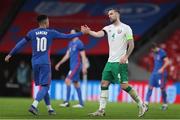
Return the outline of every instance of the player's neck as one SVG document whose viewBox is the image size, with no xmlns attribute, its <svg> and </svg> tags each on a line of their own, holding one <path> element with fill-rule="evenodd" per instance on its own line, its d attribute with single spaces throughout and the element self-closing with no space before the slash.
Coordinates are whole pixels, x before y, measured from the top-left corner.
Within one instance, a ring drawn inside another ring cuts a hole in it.
<svg viewBox="0 0 180 120">
<path fill-rule="evenodd" d="M 120 20 L 119 19 L 117 20 L 113 23 L 115 27 L 116 26 L 119 26 L 120 24 Z"/>
<path fill-rule="evenodd" d="M 160 50 L 160 48 L 157 48 L 158 53 Z"/>
<path fill-rule="evenodd" d="M 39 25 L 39 28 L 47 28 L 46 25 Z"/>
</svg>

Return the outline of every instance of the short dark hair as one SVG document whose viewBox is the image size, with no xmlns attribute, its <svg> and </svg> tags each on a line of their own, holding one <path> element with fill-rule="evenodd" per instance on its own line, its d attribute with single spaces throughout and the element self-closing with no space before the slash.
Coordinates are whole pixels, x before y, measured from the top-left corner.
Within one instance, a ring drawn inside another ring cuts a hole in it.
<svg viewBox="0 0 180 120">
<path fill-rule="evenodd" d="M 48 17 L 47 15 L 41 15 L 37 16 L 37 22 L 40 23 L 45 20 L 49 18 Z"/>
<path fill-rule="evenodd" d="M 108 14 L 109 11 L 113 10 L 118 13 L 120 14 L 120 10 L 117 8 L 109 8 L 105 10 L 105 14 Z"/>
<path fill-rule="evenodd" d="M 74 30 L 76 32 L 80 32 L 80 30 L 76 28 L 71 29 Z"/>
<path fill-rule="evenodd" d="M 156 42 L 152 42 L 151 44 L 151 48 L 154 48 L 159 47 L 157 43 Z"/>
</svg>

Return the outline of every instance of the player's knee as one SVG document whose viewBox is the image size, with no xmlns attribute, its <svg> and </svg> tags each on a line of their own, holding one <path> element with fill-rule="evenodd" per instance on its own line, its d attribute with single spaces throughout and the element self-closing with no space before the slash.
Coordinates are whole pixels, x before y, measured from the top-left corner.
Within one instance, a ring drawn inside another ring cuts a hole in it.
<svg viewBox="0 0 180 120">
<path fill-rule="evenodd" d="M 133 87 L 129 86 L 123 89 L 123 90 L 127 92 L 128 93 L 133 89 L 131 88 Z"/>
<path fill-rule="evenodd" d="M 101 86 L 104 87 L 108 87 L 109 86 L 109 82 L 107 81 L 102 80 L 101 82 Z"/>
<path fill-rule="evenodd" d="M 73 83 L 76 88 L 80 87 L 79 86 L 79 83 L 80 82 L 76 81 Z"/>
<path fill-rule="evenodd" d="M 126 91 L 126 90 L 129 86 L 129 84 L 125 83 L 126 84 L 121 84 L 121 88 Z"/>
<path fill-rule="evenodd" d="M 149 89 L 152 90 L 154 88 L 151 86 L 149 86 Z"/>
<path fill-rule="evenodd" d="M 42 88 L 47 90 L 48 92 L 49 88 L 49 85 L 48 84 L 44 85 L 41 85 L 41 90 Z"/>
<path fill-rule="evenodd" d="M 161 91 L 165 91 L 165 87 L 161 87 Z"/>
<path fill-rule="evenodd" d="M 70 79 L 66 78 L 65 81 L 66 85 L 70 85 L 71 83 Z"/>
</svg>

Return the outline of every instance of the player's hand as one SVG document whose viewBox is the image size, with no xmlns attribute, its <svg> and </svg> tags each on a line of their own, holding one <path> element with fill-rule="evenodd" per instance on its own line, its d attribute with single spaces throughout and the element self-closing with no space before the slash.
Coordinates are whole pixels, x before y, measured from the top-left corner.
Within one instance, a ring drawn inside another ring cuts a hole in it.
<svg viewBox="0 0 180 120">
<path fill-rule="evenodd" d="M 158 71 L 159 74 L 162 74 L 164 71 L 163 67 L 162 69 L 161 67 Z"/>
<path fill-rule="evenodd" d="M 129 56 L 126 55 L 122 56 L 120 60 L 120 64 L 125 64 L 128 59 L 128 57 Z"/>
<path fill-rule="evenodd" d="M 56 64 L 55 69 L 55 70 L 59 71 L 60 64 Z"/>
<path fill-rule="evenodd" d="M 9 60 L 11 57 L 11 55 L 7 55 L 5 58 L 5 62 L 9 62 Z"/>
<path fill-rule="evenodd" d="M 90 30 L 90 28 L 86 25 L 82 26 L 81 27 L 81 32 L 83 32 L 85 34 L 89 34 Z"/>
</svg>

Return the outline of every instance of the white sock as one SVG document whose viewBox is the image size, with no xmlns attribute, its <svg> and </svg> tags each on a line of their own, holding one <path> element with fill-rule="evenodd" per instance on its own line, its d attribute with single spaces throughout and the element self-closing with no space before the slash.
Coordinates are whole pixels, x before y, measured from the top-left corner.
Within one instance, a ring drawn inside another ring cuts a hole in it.
<svg viewBox="0 0 180 120">
<path fill-rule="evenodd" d="M 39 102 L 36 100 L 34 100 L 32 104 L 36 109 L 37 107 Z"/>
<path fill-rule="evenodd" d="M 147 101 L 145 101 L 145 104 L 148 105 L 150 103 Z"/>
<path fill-rule="evenodd" d="M 163 106 L 166 107 L 169 105 L 166 103 L 164 103 Z"/>
<path fill-rule="evenodd" d="M 141 96 L 138 96 L 139 100 L 138 104 L 137 102 L 138 106 L 140 106 L 140 108 L 143 104 L 143 102 L 141 98 L 139 97 Z"/>
<path fill-rule="evenodd" d="M 100 103 L 99 110 L 105 109 L 106 107 L 108 96 L 108 90 L 101 90 L 100 97 Z"/>
<path fill-rule="evenodd" d="M 52 106 L 51 105 L 47 105 L 47 109 L 49 110 L 53 110 Z"/>
</svg>

